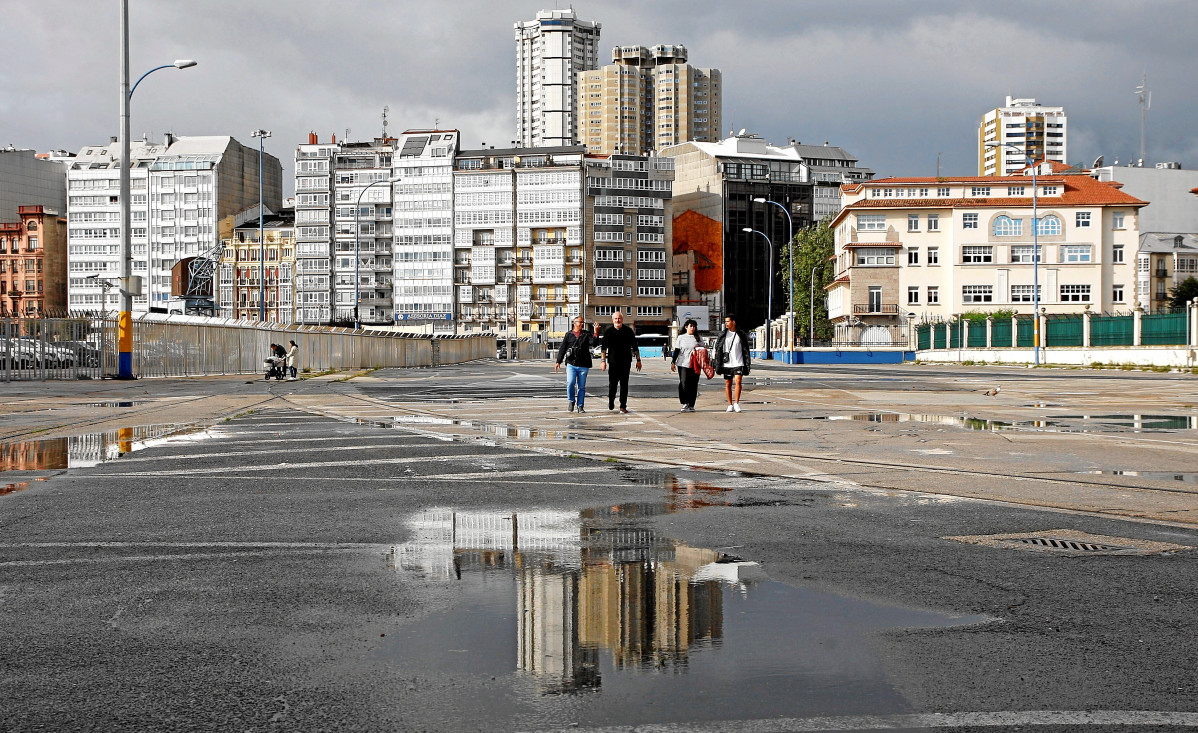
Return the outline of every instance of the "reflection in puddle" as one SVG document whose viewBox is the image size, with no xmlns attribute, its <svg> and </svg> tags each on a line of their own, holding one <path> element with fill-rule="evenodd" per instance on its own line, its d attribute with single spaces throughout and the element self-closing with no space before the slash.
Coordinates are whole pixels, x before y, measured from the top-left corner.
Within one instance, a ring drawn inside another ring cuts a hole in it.
<svg viewBox="0 0 1198 733">
<path fill-rule="evenodd" d="M 1022 430 L 1052 432 L 1114 432 L 1164 430 L 1198 430 L 1198 415 L 1146 415 L 1124 414 L 1098 415 L 1065 415 L 1033 420 L 1007 421 L 981 419 L 965 416 L 889 412 L 879 413 L 858 413 L 842 415 L 818 416 L 807 419 L 819 420 L 885 423 L 925 423 L 960 427 L 981 431 Z"/>
<path fill-rule="evenodd" d="M 0 488 L 0 496 L 8 495 L 28 488 L 30 482 L 18 482 L 16 483 L 9 483 Z"/>
<path fill-rule="evenodd" d="M 212 436 L 211 432 L 178 434 L 180 424 L 157 424 L 57 438 L 0 443 L 0 471 L 46 470 L 89 467 L 117 458 L 121 455 L 168 442 L 191 441 Z"/>
<path fill-rule="evenodd" d="M 113 401 L 89 403 L 83 406 L 92 407 L 100 407 L 119 408 L 134 407 L 147 403 L 144 401 L 140 401 L 134 400 L 132 401 Z"/>
<path fill-rule="evenodd" d="M 946 626 L 984 621 L 887 607 L 769 581 L 758 565 L 717 550 L 691 546 L 660 534 L 652 518 L 712 503 L 728 490 L 673 480 L 668 502 L 623 504 L 582 510 L 469 511 L 441 508 L 423 511 L 409 520 L 410 542 L 392 547 L 391 566 L 399 575 L 453 584 L 451 606 L 390 632 L 379 654 L 399 668 L 430 674 L 503 676 L 506 685 L 482 686 L 467 704 L 485 709 L 497 728 L 506 727 L 497 718 L 565 714 L 571 724 L 613 724 L 906 710 L 906 703 L 887 681 L 884 669 L 869 651 L 865 636 L 877 628 Z"/>
<path fill-rule="evenodd" d="M 1123 470 L 1119 469 L 1111 470 L 1095 470 L 1078 472 L 1089 474 L 1099 475 L 1130 476 L 1155 480 L 1174 481 L 1193 483 L 1198 483 L 1198 473 L 1151 470 Z"/>
</svg>

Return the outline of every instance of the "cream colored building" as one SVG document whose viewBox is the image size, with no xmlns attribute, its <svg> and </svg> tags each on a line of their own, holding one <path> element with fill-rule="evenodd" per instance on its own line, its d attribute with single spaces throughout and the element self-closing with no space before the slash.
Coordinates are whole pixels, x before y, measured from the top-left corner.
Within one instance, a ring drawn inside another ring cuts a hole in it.
<svg viewBox="0 0 1198 733">
<path fill-rule="evenodd" d="M 719 69 L 697 67 L 687 64 L 687 51 L 683 45 L 657 45 L 650 48 L 638 45 L 613 48 L 613 64 L 595 70 L 580 72 L 577 102 L 578 137 L 591 154 L 646 154 L 664 147 L 689 141 L 712 142 L 718 140 L 722 116 L 722 76 Z"/>
<path fill-rule="evenodd" d="M 890 178 L 842 186 L 842 210 L 831 222 L 835 233 L 835 280 L 828 288 L 828 310 L 839 340 L 859 340 L 868 329 L 896 327 L 912 313 L 917 322 L 945 321 L 962 312 L 1007 310 L 1030 315 L 1035 295 L 1032 181 L 1030 174 L 1004 177 Z M 1049 313 L 1128 311 L 1136 306 L 1136 254 L 1139 247 L 1138 210 L 1147 203 L 1085 175 L 1064 175 L 1062 165 L 1042 164 L 1038 181 L 1039 303 Z"/>
<path fill-rule="evenodd" d="M 1035 160 L 1043 160 L 1067 163 L 1067 118 L 1062 107 L 1047 107 L 1030 98 L 1014 98 L 1007 96 L 1005 105 L 986 112 L 982 117 L 978 134 L 978 176 L 1001 176 L 1017 174 L 1027 167 L 1028 156 Z M 990 145 L 1001 142 L 1004 146 Z"/>
<path fill-rule="evenodd" d="M 265 315 L 264 321 L 283 324 L 295 323 L 296 306 L 294 297 L 295 249 L 295 209 L 285 209 L 277 214 L 269 213 L 262 219 L 261 240 L 256 206 L 252 212 L 247 211 L 233 230 L 232 237 L 224 240 L 216 275 L 216 303 L 218 316 L 246 320 L 259 320 L 260 315 Z M 265 308 L 260 310 L 260 294 L 265 300 Z"/>
</svg>

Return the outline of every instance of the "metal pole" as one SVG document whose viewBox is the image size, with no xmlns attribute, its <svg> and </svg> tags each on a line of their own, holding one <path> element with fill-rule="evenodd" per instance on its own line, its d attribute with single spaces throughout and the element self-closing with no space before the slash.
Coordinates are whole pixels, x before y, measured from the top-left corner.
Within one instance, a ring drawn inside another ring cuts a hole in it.
<svg viewBox="0 0 1198 733">
<path fill-rule="evenodd" d="M 793 249 L 793 219 L 786 207 L 775 201 L 762 199 L 765 203 L 769 203 L 779 207 L 786 216 L 788 220 L 788 250 L 789 272 L 789 295 L 788 310 L 789 314 L 788 325 L 791 347 L 794 348 L 795 344 L 794 311 L 794 272 Z"/>
<path fill-rule="evenodd" d="M 259 135 L 259 229 L 260 269 L 259 306 L 259 321 L 265 321 L 265 271 L 264 267 L 265 259 L 263 191 L 263 164 L 264 142 L 265 135 Z"/>
<path fill-rule="evenodd" d="M 809 308 L 810 308 L 809 321 L 809 346 L 814 348 L 814 276 L 819 267 L 818 265 L 812 268 L 810 283 Z"/>
<path fill-rule="evenodd" d="M 1038 190 L 1036 163 L 1031 160 L 1031 156 L 1027 156 L 1032 166 L 1033 190 L 1033 267 L 1034 281 L 1033 290 L 1034 306 L 1033 335 L 1034 365 L 1038 366 L 1040 362 L 1040 318 L 1039 314 L 1040 302 L 1038 271 L 1038 265 L 1041 257 L 1038 245 Z"/>
<path fill-rule="evenodd" d="M 129 116 L 130 96 L 129 73 L 129 19 L 128 0 L 121 0 L 120 77 L 120 132 L 121 154 L 119 178 L 120 258 L 119 272 L 120 282 L 118 293 L 120 306 L 118 320 L 118 354 L 117 379 L 133 379 L 132 338 L 132 294 L 130 289 L 132 272 L 130 178 L 130 120 Z"/>
<path fill-rule="evenodd" d="M 745 226 L 742 230 L 746 233 L 755 233 L 760 235 L 765 239 L 767 244 L 768 272 L 769 281 L 767 289 L 767 301 L 765 329 L 765 352 L 764 359 L 768 360 L 772 359 L 772 352 L 770 346 L 770 334 L 772 315 L 773 258 L 774 252 L 772 241 L 769 237 L 762 232 Z"/>
</svg>

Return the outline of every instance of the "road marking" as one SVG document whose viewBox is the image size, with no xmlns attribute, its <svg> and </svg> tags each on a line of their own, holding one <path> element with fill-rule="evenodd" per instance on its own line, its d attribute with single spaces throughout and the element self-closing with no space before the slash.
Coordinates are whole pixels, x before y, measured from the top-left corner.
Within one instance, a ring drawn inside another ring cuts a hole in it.
<svg viewBox="0 0 1198 733">
<path fill-rule="evenodd" d="M 177 459 L 221 458 L 225 457 L 263 455 L 297 452 L 292 448 L 279 448 L 277 449 L 235 451 L 215 453 L 201 453 L 197 454 L 173 453 L 154 457 L 126 458 L 119 459 L 120 465 L 136 462 L 154 462 Z M 328 451 L 343 451 L 373 450 L 387 448 L 440 447 L 440 442 L 424 443 L 392 443 L 344 446 L 329 446 Z"/>
<path fill-rule="evenodd" d="M 519 477 L 559 475 L 563 472 L 560 468 L 520 470 L 516 471 L 497 468 L 488 471 L 432 475 L 428 474 L 408 474 L 386 477 L 308 476 L 284 477 L 287 482 L 309 481 L 334 482 L 367 482 L 382 483 L 398 481 L 409 481 L 415 479 L 449 481 L 461 481 L 484 479 L 492 483 L 522 483 L 503 480 L 495 477 Z M 86 477 L 89 481 L 97 479 L 119 479 L 131 476 L 163 475 L 153 472 L 130 473 L 91 475 Z M 571 468 L 570 473 L 593 473 L 607 471 L 608 467 L 597 466 Z M 221 475 L 219 480 L 245 480 L 262 481 L 262 476 Z M 609 484 L 581 483 L 586 486 L 610 486 L 627 487 L 631 485 L 623 483 Z M 261 470 L 256 467 L 229 467 L 229 471 L 252 471 Z M 168 476 L 176 472 L 162 472 Z M 183 474 L 197 473 L 193 472 L 177 472 Z M 354 460 L 354 464 L 365 463 Z M 424 459 L 411 459 L 415 462 Z M 339 467 L 345 463 L 338 463 Z"/>
<path fill-rule="evenodd" d="M 425 463 L 432 462 L 441 463 L 474 459 L 488 459 L 526 457 L 527 452 L 511 452 L 505 453 L 465 454 L 446 456 L 429 456 L 381 459 L 370 459 L 347 461 L 323 461 L 300 463 L 284 463 L 256 466 L 237 466 L 159 471 L 127 472 L 87 475 L 88 480 L 109 477 L 150 476 L 161 476 L 215 474 L 232 471 L 246 471 L 250 472 L 288 470 L 325 467 L 343 467 L 349 464 L 356 466 L 367 465 L 387 465 L 411 463 Z"/>
<path fill-rule="evenodd" d="M 816 733 L 822 731 L 850 731 L 974 727 L 1055 726 L 1167 726 L 1198 727 L 1198 713 L 1189 712 L 1100 710 L 1096 711 L 1020 711 L 841 716 L 653 724 L 591 728 L 579 727 L 541 730 L 537 733 Z"/>
</svg>

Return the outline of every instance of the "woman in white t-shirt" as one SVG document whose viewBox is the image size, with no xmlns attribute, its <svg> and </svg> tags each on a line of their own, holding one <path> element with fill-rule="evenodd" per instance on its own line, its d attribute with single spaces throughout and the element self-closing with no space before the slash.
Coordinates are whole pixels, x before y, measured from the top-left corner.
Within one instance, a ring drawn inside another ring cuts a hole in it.
<svg viewBox="0 0 1198 733">
<path fill-rule="evenodd" d="M 742 377 L 750 373 L 751 359 L 747 335 L 737 328 L 734 314 L 725 316 L 725 328 L 715 342 L 714 363 L 725 379 L 725 391 L 728 404 L 726 412 L 742 412 L 739 403 L 742 387 Z"/>
</svg>

